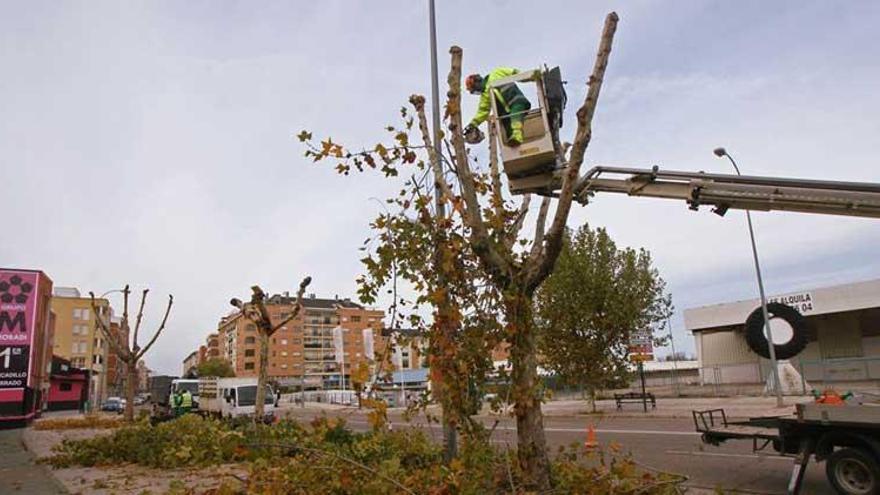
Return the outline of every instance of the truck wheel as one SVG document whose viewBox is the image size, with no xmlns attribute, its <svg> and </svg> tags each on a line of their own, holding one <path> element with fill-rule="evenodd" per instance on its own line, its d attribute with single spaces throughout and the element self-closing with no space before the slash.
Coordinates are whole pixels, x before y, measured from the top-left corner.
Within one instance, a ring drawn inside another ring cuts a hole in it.
<svg viewBox="0 0 880 495">
<path fill-rule="evenodd" d="M 880 491 L 880 466 L 875 458 L 864 450 L 856 448 L 844 448 L 834 451 L 826 462 L 826 475 L 829 481 L 838 493 L 845 495 L 874 495 Z"/>
<path fill-rule="evenodd" d="M 780 318 L 786 321 L 792 328 L 792 337 L 788 342 L 774 346 L 776 360 L 784 360 L 796 356 L 805 348 L 808 342 L 808 333 L 806 319 L 795 309 L 790 306 L 779 303 L 767 303 L 767 310 L 771 318 Z M 769 344 L 765 335 L 764 320 L 762 309 L 758 307 L 748 317 L 745 324 L 745 335 L 747 344 L 756 354 L 769 359 Z"/>
</svg>

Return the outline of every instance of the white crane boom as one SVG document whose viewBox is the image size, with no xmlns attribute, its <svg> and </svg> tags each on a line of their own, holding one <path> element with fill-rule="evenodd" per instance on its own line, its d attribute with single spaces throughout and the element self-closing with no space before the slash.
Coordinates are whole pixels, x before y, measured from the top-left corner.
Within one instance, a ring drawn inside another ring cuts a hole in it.
<svg viewBox="0 0 880 495">
<path fill-rule="evenodd" d="M 694 211 L 704 204 L 714 207 L 712 211 L 723 216 L 729 208 L 762 211 L 780 210 L 810 213 L 880 218 L 880 184 L 870 183 L 815 180 L 662 170 L 657 167 L 646 169 L 596 166 L 579 179 L 574 191 L 576 200 L 582 204 L 587 204 L 590 196 L 598 192 L 620 193 L 632 196 L 650 197 L 685 201 Z"/>
</svg>

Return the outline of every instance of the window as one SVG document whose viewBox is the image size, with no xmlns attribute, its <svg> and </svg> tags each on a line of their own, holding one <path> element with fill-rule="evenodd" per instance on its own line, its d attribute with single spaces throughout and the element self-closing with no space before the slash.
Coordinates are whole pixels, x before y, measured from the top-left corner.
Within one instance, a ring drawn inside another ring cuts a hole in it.
<svg viewBox="0 0 880 495">
<path fill-rule="evenodd" d="M 251 336 L 245 338 L 245 344 L 255 344 L 256 342 L 256 341 L 255 337 Z"/>
<path fill-rule="evenodd" d="M 73 353 L 79 353 L 78 348 L 78 343 L 73 341 L 71 351 Z"/>
<path fill-rule="evenodd" d="M 254 362 L 246 362 L 244 365 L 244 369 L 247 370 L 253 370 L 254 368 Z"/>
<path fill-rule="evenodd" d="M 248 324 L 246 327 L 246 331 L 251 332 L 256 331 L 256 328 L 254 324 Z"/>
<path fill-rule="evenodd" d="M 281 339 L 281 345 L 288 345 L 288 340 L 286 339 Z"/>
<path fill-rule="evenodd" d="M 88 320 L 90 314 L 88 309 L 82 308 L 73 308 L 73 319 L 78 320 Z"/>
<path fill-rule="evenodd" d="M 101 355 L 96 354 L 92 356 L 92 363 L 95 364 L 103 364 L 103 360 Z"/>
<path fill-rule="evenodd" d="M 359 316 L 351 316 L 351 321 L 354 322 L 359 322 L 361 321 L 361 317 Z"/>
<path fill-rule="evenodd" d="M 283 369 L 287 369 L 288 367 L 288 365 L 286 364 L 281 364 L 281 368 Z"/>
<path fill-rule="evenodd" d="M 72 389 L 72 384 L 68 382 L 61 382 L 59 386 L 59 390 L 62 391 L 71 391 Z"/>
<path fill-rule="evenodd" d="M 88 333 L 88 327 L 85 325 L 75 324 L 77 325 L 73 325 L 72 330 L 72 334 L 75 335 L 87 335 Z"/>
<path fill-rule="evenodd" d="M 255 355 L 255 350 L 253 349 L 246 349 L 245 352 L 245 357 L 254 357 Z"/>
<path fill-rule="evenodd" d="M 282 356 L 287 356 L 288 354 L 288 352 L 286 351 L 282 351 Z"/>
</svg>

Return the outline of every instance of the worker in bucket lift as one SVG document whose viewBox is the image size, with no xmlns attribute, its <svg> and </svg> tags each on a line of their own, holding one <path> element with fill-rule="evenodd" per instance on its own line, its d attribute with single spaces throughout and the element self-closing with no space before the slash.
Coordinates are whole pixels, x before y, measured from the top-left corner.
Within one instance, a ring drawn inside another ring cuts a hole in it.
<svg viewBox="0 0 880 495">
<path fill-rule="evenodd" d="M 523 121 L 526 113 L 532 106 L 514 82 L 497 87 L 491 88 L 495 93 L 497 109 L 499 113 L 498 118 L 504 127 L 508 146 L 519 146 L 523 140 Z M 477 112 L 465 130 L 465 136 L 478 133 L 478 126 L 487 120 L 491 109 L 490 90 L 490 84 L 497 80 L 520 73 L 518 69 L 505 67 L 496 67 L 485 77 L 478 74 L 471 74 L 466 79 L 466 88 L 469 93 L 480 96 Z"/>
</svg>

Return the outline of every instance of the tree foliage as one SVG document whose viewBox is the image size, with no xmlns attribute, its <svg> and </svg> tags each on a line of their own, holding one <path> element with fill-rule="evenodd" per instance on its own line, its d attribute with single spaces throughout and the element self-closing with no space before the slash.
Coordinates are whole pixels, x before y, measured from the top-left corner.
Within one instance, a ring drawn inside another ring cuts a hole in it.
<svg viewBox="0 0 880 495">
<path fill-rule="evenodd" d="M 235 371 L 231 364 L 226 359 L 220 358 L 210 358 L 197 365 L 197 373 L 199 377 L 235 377 Z"/>
<path fill-rule="evenodd" d="M 213 493 L 246 494 L 450 494 L 535 493 L 524 488 L 528 479 L 505 450 L 496 448 L 487 442 L 465 442 L 459 457 L 448 465 L 443 464 L 440 450 L 426 430 L 407 428 L 391 431 L 381 428 L 366 432 L 355 432 L 346 427 L 344 420 L 319 416 L 308 425 L 285 419 L 273 425 L 223 422 L 194 415 L 185 416 L 153 426 L 147 420 L 127 425 L 107 434 L 78 439 L 67 439 L 53 448 L 53 455 L 41 460 L 54 467 L 135 465 L 163 470 L 159 472 L 144 471 L 148 475 L 174 477 L 180 468 L 202 468 L 221 465 L 231 473 L 240 467 L 248 469 L 248 476 L 227 482 Z M 655 495 L 679 493 L 680 477 L 642 470 L 630 459 L 612 450 L 606 452 L 573 447 L 561 450 L 551 464 L 557 493 L 605 495 L 615 493 Z"/>
<path fill-rule="evenodd" d="M 567 233 L 555 270 L 537 293 L 537 317 L 540 328 L 541 365 L 559 375 L 568 384 L 582 386 L 594 397 L 596 391 L 606 388 L 624 386 L 630 375 L 629 344 L 632 331 L 656 328 L 663 323 L 671 305 L 670 298 L 665 292 L 665 283 L 654 266 L 649 252 L 643 249 L 618 248 L 604 228 L 592 229 L 586 225 Z"/>
</svg>

